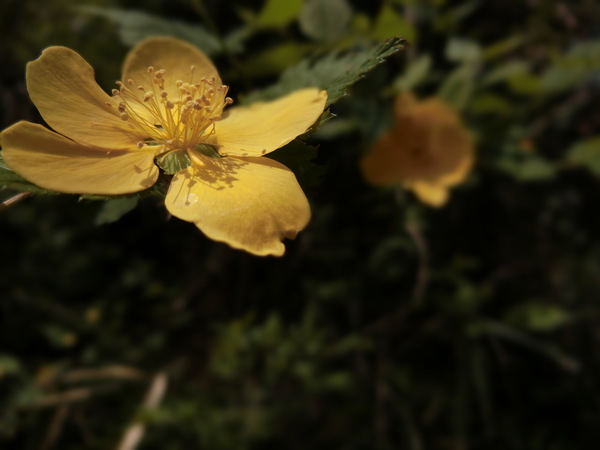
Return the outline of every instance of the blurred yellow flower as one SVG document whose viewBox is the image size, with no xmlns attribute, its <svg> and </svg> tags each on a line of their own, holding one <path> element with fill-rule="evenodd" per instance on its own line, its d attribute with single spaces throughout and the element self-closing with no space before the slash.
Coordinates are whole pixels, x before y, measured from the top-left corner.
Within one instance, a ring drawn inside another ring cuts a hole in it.
<svg viewBox="0 0 600 450">
<path fill-rule="evenodd" d="M 362 158 L 360 165 L 365 180 L 371 184 L 379 186 L 388 185 L 401 185 L 413 191 L 422 202 L 437 207 L 444 205 L 448 200 L 449 188 L 463 181 L 472 167 L 474 158 L 474 141 L 472 135 L 461 122 L 459 115 L 452 108 L 435 97 L 419 102 L 412 93 L 403 93 L 396 98 L 394 106 L 395 123 L 391 130 L 384 134 Z"/>
<path fill-rule="evenodd" d="M 327 97 L 326 92 L 313 88 L 299 90 L 277 100 L 224 110 L 232 102 L 212 62 L 196 47 L 174 38 L 161 37 L 147 39 L 132 49 L 125 60 L 122 80 L 109 96 L 96 84 L 92 67 L 77 53 L 65 47 L 51 47 L 27 66 L 27 87 L 32 100 L 44 119 L 56 132 L 37 124 L 22 121 L 2 131 L 3 158 L 11 169 L 41 187 L 65 193 L 115 195 L 141 191 L 153 185 L 160 174 L 154 158 L 161 162 L 171 154 L 179 161 L 165 200 L 166 208 L 176 217 L 193 223 L 209 237 L 258 255 L 283 255 L 282 238 L 292 238 L 307 225 L 311 215 L 308 202 L 293 173 L 284 165 L 262 156 L 285 145 L 307 130 L 323 112 Z"/>
</svg>

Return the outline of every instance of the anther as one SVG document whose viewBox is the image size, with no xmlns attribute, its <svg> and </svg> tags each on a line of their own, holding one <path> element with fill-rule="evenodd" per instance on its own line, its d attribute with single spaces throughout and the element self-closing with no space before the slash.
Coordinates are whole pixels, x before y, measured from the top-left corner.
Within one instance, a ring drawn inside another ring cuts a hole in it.
<svg viewBox="0 0 600 450">
<path fill-rule="evenodd" d="M 127 81 L 128 85 L 133 86 L 134 86 L 135 83 L 134 82 L 132 79 L 128 79 Z"/>
<path fill-rule="evenodd" d="M 138 149 L 139 149 L 143 148 L 144 144 L 144 142 L 142 141 L 138 141 L 136 145 Z"/>
<path fill-rule="evenodd" d="M 168 93 L 167 92 L 163 90 L 160 94 L 162 98 L 166 98 L 168 95 Z"/>
<path fill-rule="evenodd" d="M 128 114 L 126 112 L 122 112 L 120 115 L 120 119 L 124 121 L 127 121 L 129 118 Z"/>
<path fill-rule="evenodd" d="M 117 89 L 112 89 L 111 93 L 112 93 L 113 96 L 116 96 L 120 94 L 120 91 Z"/>
<path fill-rule="evenodd" d="M 225 100 L 225 104 L 231 104 L 233 103 L 233 99 L 229 97 L 226 97 Z"/>
<path fill-rule="evenodd" d="M 168 109 L 173 109 L 174 107 L 174 103 L 170 101 L 167 101 L 165 105 Z"/>
<path fill-rule="evenodd" d="M 150 73 L 154 72 L 154 68 L 153 66 L 149 66 L 147 69 L 147 72 Z"/>
<path fill-rule="evenodd" d="M 147 91 L 149 92 L 146 92 L 143 98 L 143 101 L 146 102 L 153 98 L 154 96 L 154 95 L 151 91 Z"/>
<path fill-rule="evenodd" d="M 126 108 L 126 106 L 125 102 L 120 102 L 118 106 L 119 113 L 120 112 L 125 112 Z"/>
<path fill-rule="evenodd" d="M 175 83 L 178 88 L 179 88 L 183 85 L 183 81 L 181 80 L 177 80 L 176 83 Z"/>
</svg>

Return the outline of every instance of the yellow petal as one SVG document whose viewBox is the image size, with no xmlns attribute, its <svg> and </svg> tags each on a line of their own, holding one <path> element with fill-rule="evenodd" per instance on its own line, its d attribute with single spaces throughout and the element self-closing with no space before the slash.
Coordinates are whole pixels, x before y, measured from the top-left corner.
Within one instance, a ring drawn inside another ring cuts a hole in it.
<svg viewBox="0 0 600 450">
<path fill-rule="evenodd" d="M 56 131 L 82 144 L 93 145 L 101 145 L 108 148 L 129 148 L 140 140 L 139 134 L 134 131 L 131 125 L 120 119 L 117 108 L 118 103 L 98 86 L 94 78 L 94 70 L 82 57 L 72 50 L 64 47 L 48 47 L 38 59 L 28 63 L 26 72 L 27 88 L 33 102 L 46 122 Z"/>
<path fill-rule="evenodd" d="M 173 99 L 180 95 L 175 81 L 180 80 L 187 83 L 194 83 L 204 78 L 215 78 L 217 84 L 222 84 L 219 74 L 210 59 L 198 48 L 188 43 L 172 37 L 152 37 L 141 42 L 131 49 L 125 60 L 123 67 L 123 82 L 127 83 L 129 79 L 133 80 L 136 87 L 143 86 L 146 91 L 153 90 L 154 73 L 148 73 L 148 67 L 152 66 L 155 70 L 165 70 L 165 89 Z M 191 69 L 194 65 L 193 76 Z"/>
<path fill-rule="evenodd" d="M 233 107 L 226 111 L 222 119 L 215 124 L 214 140 L 208 142 L 218 147 L 220 155 L 249 156 L 258 156 L 266 154 L 283 146 L 305 132 L 318 118 L 322 114 L 327 98 L 326 92 L 313 88 L 299 90 L 273 101 L 256 103 L 246 107 Z"/>
<path fill-rule="evenodd" d="M 165 200 L 166 205 L 171 214 L 183 220 L 192 222 L 211 239 L 229 244 L 233 248 L 244 250 L 259 256 L 268 255 L 281 256 L 284 252 L 285 248 L 281 241 L 284 238 L 294 238 L 307 224 L 310 218 L 310 208 L 308 202 L 293 173 L 283 165 L 267 158 L 212 158 L 198 156 L 190 167 L 174 176 Z"/>
<path fill-rule="evenodd" d="M 55 133 L 40 125 L 22 121 L 15 124 L 2 132 L 2 155 L 5 162 L 11 169 L 33 183 L 43 188 L 66 193 L 112 195 L 132 193 L 149 188 L 157 181 L 158 170 L 153 161 L 157 148 L 151 152 L 135 148 L 129 151 L 109 150 L 87 147 Z"/>
<path fill-rule="evenodd" d="M 404 137 L 400 130 L 392 129 L 380 137 L 369 151 L 364 154 L 359 163 L 360 168 L 364 178 L 368 183 L 377 186 L 382 186 L 392 184 L 398 184 L 407 176 L 404 172 L 407 165 L 410 161 L 402 150 L 401 143 Z"/>
<path fill-rule="evenodd" d="M 422 202 L 435 207 L 441 207 L 446 203 L 449 197 L 448 188 L 437 184 L 422 182 L 418 182 L 406 187 L 413 190 L 416 195 Z"/>
<path fill-rule="evenodd" d="M 440 157 L 440 162 L 437 166 L 440 173 L 437 177 L 436 182 L 443 185 L 450 186 L 458 184 L 464 180 L 472 168 L 474 161 L 475 146 L 473 135 L 465 128 L 461 126 L 449 126 L 441 128 L 439 133 L 435 133 L 432 137 L 431 143 L 433 151 L 441 155 L 445 155 L 445 158 Z"/>
</svg>

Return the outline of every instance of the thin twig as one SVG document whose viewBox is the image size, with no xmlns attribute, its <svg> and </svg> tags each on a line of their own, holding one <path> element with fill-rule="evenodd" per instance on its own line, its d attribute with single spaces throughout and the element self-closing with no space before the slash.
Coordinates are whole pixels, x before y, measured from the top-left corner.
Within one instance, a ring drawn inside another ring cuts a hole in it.
<svg viewBox="0 0 600 450">
<path fill-rule="evenodd" d="M 65 374 L 61 381 L 68 382 L 78 382 L 103 379 L 138 380 L 144 376 L 143 372 L 136 368 L 132 367 L 117 365 L 112 365 L 96 369 L 74 369 Z"/>
<path fill-rule="evenodd" d="M 22 192 L 20 193 L 15 195 L 4 201 L 0 204 L 0 212 L 1 212 L 31 196 L 32 196 L 32 194 L 28 192 Z"/>
<path fill-rule="evenodd" d="M 48 450 L 52 448 L 57 441 L 61 433 L 70 408 L 68 405 L 61 405 L 56 411 L 53 416 L 42 444 L 39 450 Z"/>
<path fill-rule="evenodd" d="M 165 372 L 159 372 L 154 377 L 147 392 L 142 405 L 142 409 L 147 410 L 152 410 L 157 408 L 161 402 L 166 392 L 168 381 L 167 376 Z M 126 430 L 116 450 L 134 450 L 139 444 L 145 432 L 145 426 L 143 422 L 138 419 L 136 419 Z"/>
<path fill-rule="evenodd" d="M 427 246 L 424 238 L 419 227 L 414 222 L 407 221 L 405 224 L 405 229 L 412 239 L 415 245 L 418 255 L 419 261 L 416 278 L 415 286 L 413 290 L 413 301 L 414 305 L 419 305 L 423 297 L 429 277 L 429 267 L 428 269 L 429 262 Z"/>
</svg>

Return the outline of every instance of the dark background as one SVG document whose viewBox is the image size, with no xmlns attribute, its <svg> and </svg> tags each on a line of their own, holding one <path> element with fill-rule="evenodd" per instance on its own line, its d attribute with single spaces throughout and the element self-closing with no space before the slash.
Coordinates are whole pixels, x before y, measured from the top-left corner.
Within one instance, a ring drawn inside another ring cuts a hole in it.
<svg viewBox="0 0 600 450">
<path fill-rule="evenodd" d="M 310 139 L 320 149 L 309 170 L 296 173 L 312 204 L 313 220 L 280 258 L 258 258 L 206 239 L 193 225 L 169 217 L 160 199 L 147 197 L 115 223 L 96 224 L 104 203 L 71 196 L 36 195 L 0 212 L 0 448 L 15 449 L 114 449 L 133 422 L 146 424 L 140 449 L 480 449 L 551 450 L 595 448 L 600 436 L 600 303 L 599 145 L 591 139 L 600 134 L 600 15 L 593 1 L 350 2 L 352 21 L 328 43 L 307 34 L 298 17 L 281 26 L 249 29 L 243 51 L 212 54 L 234 98 L 277 81 L 278 64 L 257 72 L 255 61 L 282 42 L 303 50 L 299 57 L 360 48 L 393 34 L 377 21 L 388 7 L 407 22 L 397 34 L 406 35 L 411 44 L 354 86 L 349 96 L 331 108 L 338 116 Z M 477 163 L 467 181 L 452 191 L 450 202 L 438 210 L 419 204 L 412 194 L 397 188 L 373 188 L 363 183 L 357 163 L 377 135 L 389 126 L 391 100 L 410 64 L 426 53 L 431 59 L 431 69 L 410 87 L 421 97 L 442 96 L 453 71 L 462 64 L 474 64 L 474 71 L 450 92 L 470 89 L 464 100 L 453 98 L 477 140 Z M 116 21 L 80 10 L 70 1 L 8 0 L 0 5 L 1 129 L 19 120 L 42 121 L 28 98 L 24 80 L 24 66 L 50 44 L 74 48 L 95 67 L 99 84 L 109 92 L 129 46 Z M 168 21 L 180 20 L 226 37 L 250 24 L 265 1 L 105 1 L 85 3 L 104 8 L 136 9 Z M 448 57 L 448 42 L 457 38 L 476 44 L 486 54 L 473 61 Z M 163 376 L 169 382 L 158 408 L 143 408 L 146 391 Z M 515 61 L 528 63 L 527 68 L 486 83 L 488 74 Z M 6 188 L 0 192 L 2 202 L 19 192 Z"/>
</svg>

